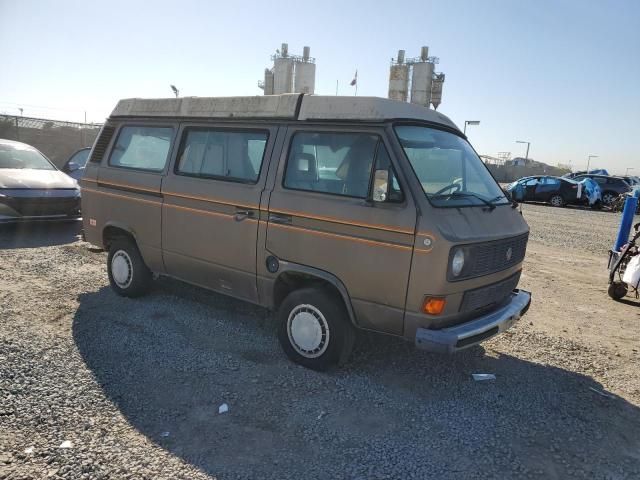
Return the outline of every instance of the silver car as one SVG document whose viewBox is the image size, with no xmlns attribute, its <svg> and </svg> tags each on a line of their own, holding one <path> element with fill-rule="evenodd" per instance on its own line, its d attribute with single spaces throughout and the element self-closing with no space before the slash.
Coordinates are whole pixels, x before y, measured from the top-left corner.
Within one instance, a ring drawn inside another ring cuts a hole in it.
<svg viewBox="0 0 640 480">
<path fill-rule="evenodd" d="M 48 220 L 80 218 L 80 188 L 75 180 L 59 170 L 38 150 L 24 143 L 0 139 L 0 222 L 8 222 L 24 220 Z"/>
</svg>

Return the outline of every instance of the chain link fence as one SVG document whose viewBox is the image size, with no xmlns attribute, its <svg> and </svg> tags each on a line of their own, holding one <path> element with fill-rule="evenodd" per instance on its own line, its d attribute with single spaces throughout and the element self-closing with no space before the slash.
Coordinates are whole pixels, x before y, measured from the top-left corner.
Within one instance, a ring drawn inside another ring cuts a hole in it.
<svg viewBox="0 0 640 480">
<path fill-rule="evenodd" d="M 74 152 L 84 147 L 91 147 L 101 128 L 101 124 L 88 124 L 19 116 L 0 114 L 0 139 L 16 140 L 30 145 L 36 148 L 46 155 L 60 169 Z"/>
</svg>

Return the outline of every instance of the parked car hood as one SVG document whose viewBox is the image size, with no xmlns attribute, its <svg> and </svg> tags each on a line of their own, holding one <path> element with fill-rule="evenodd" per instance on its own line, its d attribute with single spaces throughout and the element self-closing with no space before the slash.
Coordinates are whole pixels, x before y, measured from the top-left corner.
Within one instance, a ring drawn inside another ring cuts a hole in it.
<svg viewBox="0 0 640 480">
<path fill-rule="evenodd" d="M 61 171 L 55 170 L 23 169 L 0 169 L 0 188 L 13 189 L 33 188 L 34 189 L 72 189 L 78 186 L 76 181 Z"/>
</svg>

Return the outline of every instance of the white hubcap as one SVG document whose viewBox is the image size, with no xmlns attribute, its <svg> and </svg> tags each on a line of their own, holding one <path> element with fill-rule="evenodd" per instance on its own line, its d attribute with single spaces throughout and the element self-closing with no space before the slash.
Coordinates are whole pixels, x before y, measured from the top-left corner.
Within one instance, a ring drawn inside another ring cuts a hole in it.
<svg viewBox="0 0 640 480">
<path fill-rule="evenodd" d="M 117 286 L 124 289 L 128 287 L 131 283 L 133 275 L 132 274 L 132 263 L 128 254 L 122 250 L 118 250 L 113 256 L 111 262 L 111 271 L 113 279 Z"/>
<path fill-rule="evenodd" d="M 322 313 L 315 307 L 311 305 L 297 305 L 291 312 L 288 318 L 287 326 L 288 336 L 291 344 L 298 353 L 307 358 L 316 358 L 322 355 L 327 349 L 329 342 L 329 327 Z"/>
</svg>

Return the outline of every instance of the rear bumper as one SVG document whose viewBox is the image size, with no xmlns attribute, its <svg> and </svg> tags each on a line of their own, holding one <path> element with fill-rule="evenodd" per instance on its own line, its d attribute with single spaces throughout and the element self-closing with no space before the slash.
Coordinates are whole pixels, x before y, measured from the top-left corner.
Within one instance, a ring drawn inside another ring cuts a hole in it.
<svg viewBox="0 0 640 480">
<path fill-rule="evenodd" d="M 439 353 L 452 353 L 477 344 L 508 329 L 528 310 L 531 300 L 531 294 L 526 291 L 517 289 L 512 292 L 508 303 L 495 311 L 459 325 L 437 330 L 418 328 L 415 337 L 415 343 L 418 348 Z"/>
</svg>

